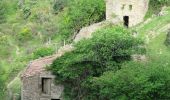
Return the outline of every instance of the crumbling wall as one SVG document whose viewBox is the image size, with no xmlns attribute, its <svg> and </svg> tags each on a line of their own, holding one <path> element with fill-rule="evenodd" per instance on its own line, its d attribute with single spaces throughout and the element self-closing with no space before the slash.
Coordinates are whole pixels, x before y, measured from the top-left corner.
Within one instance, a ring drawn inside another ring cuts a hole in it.
<svg viewBox="0 0 170 100">
<path fill-rule="evenodd" d="M 25 78 L 21 81 L 23 82 L 22 87 L 22 95 L 21 93 L 22 97 L 22 100 L 39 100 L 38 96 L 39 97 L 40 90 L 39 92 L 39 85 L 38 84 L 39 80 L 39 76 L 37 75 L 34 76 Z"/>
<path fill-rule="evenodd" d="M 90 26 L 82 28 L 78 34 L 76 36 L 74 40 L 74 42 L 77 42 L 83 39 L 90 38 L 91 37 L 93 32 L 98 31 L 96 30 L 100 29 L 108 24 L 106 21 L 104 21 L 99 23 L 98 23 L 90 25 Z"/>
</svg>

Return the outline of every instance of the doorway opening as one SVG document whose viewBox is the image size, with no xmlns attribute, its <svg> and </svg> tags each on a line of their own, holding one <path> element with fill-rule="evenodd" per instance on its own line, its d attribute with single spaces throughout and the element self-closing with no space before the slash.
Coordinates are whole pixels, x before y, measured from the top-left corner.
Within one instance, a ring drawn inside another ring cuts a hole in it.
<svg viewBox="0 0 170 100">
<path fill-rule="evenodd" d="M 129 26 L 129 16 L 124 16 L 123 18 L 124 22 L 124 26 L 128 28 Z"/>
</svg>

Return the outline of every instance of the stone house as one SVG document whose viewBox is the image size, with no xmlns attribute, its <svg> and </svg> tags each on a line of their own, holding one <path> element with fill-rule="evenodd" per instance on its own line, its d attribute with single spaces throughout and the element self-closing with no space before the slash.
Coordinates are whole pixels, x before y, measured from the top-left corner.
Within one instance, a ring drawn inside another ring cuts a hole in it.
<svg viewBox="0 0 170 100">
<path fill-rule="evenodd" d="M 138 24 L 143 21 L 143 20 L 148 9 L 148 6 L 149 0 L 106 0 L 106 20 L 110 21 L 114 23 L 123 22 L 126 27 L 130 27 Z"/>
<path fill-rule="evenodd" d="M 54 60 L 61 56 L 66 52 L 68 52 L 72 50 L 72 45 L 67 45 L 59 49 L 59 51 L 55 54 L 51 56 L 49 56 L 35 60 L 31 62 L 30 63 L 23 73 L 22 72 L 21 79 L 22 83 L 21 90 L 21 100 L 62 100 L 62 93 L 64 89 L 63 85 L 59 84 L 57 86 L 55 83 L 55 77 L 50 71 L 46 70 L 46 66 L 50 65 Z"/>
</svg>

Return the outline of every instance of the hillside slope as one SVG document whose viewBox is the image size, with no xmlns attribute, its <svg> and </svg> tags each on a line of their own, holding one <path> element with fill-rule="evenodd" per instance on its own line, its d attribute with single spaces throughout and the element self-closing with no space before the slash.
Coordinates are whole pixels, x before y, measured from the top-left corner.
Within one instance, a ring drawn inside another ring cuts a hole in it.
<svg viewBox="0 0 170 100">
<path fill-rule="evenodd" d="M 74 19 L 75 12 L 72 11 L 70 16 L 67 18 L 66 16 L 68 12 L 66 13 L 64 8 L 63 13 L 58 15 L 54 14 L 53 9 L 53 0 L 44 0 L 42 3 L 42 0 L 26 0 L 26 7 L 23 9 L 17 9 L 17 0 L 13 0 L 13 2 L 9 1 L 6 1 L 9 6 L 8 13 L 6 14 L 7 18 L 5 23 L 0 24 L 0 98 L 5 99 L 5 97 L 8 97 L 11 99 L 14 94 L 19 100 L 20 94 L 20 86 L 21 84 L 19 75 L 21 70 L 22 71 L 28 63 L 30 61 L 42 57 L 54 54 L 61 46 L 65 45 L 65 38 L 58 34 L 59 30 L 57 25 L 63 24 L 62 31 L 73 35 L 80 30 L 83 26 L 87 26 L 97 21 L 103 21 L 103 10 L 104 6 L 102 6 L 98 13 L 100 14 L 100 18 L 98 18 L 97 13 L 92 19 L 90 14 L 89 19 L 83 19 L 83 16 L 78 14 L 80 19 L 82 16 L 82 23 L 79 23 L 79 19 Z M 164 45 L 167 34 L 169 28 L 170 30 L 170 6 L 163 8 L 160 15 L 155 15 L 149 18 L 144 22 L 134 27 L 129 29 L 137 32 L 139 37 L 143 37 L 146 42 L 146 48 L 147 52 L 146 53 L 147 62 L 152 63 L 158 63 L 159 65 L 163 65 L 170 66 L 170 48 Z M 68 23 L 57 23 L 60 17 L 65 18 L 64 22 L 67 22 L 69 18 L 73 18 L 72 24 L 67 26 Z M 63 29 L 73 27 L 73 23 L 75 25 L 74 29 L 65 30 Z M 93 15 L 93 9 L 85 9 L 90 10 Z M 100 7 L 104 2 L 97 6 Z M 31 16 L 27 17 L 31 12 Z M 6 94 L 8 88 L 8 96 Z M 93 3 L 87 6 L 90 7 Z M 72 7 L 73 10 L 77 9 Z M 89 3 L 92 0 L 88 0 Z M 70 39 L 67 40 L 70 42 Z M 82 10 L 84 10 L 83 6 Z M 88 21 L 85 23 L 83 22 Z M 76 6 L 79 7 L 79 5 Z M 102 11 L 102 13 L 99 12 Z"/>
<path fill-rule="evenodd" d="M 164 9 L 160 12 L 164 14 L 160 16 L 154 16 L 151 18 L 150 18 L 144 22 L 142 22 L 144 23 L 138 26 L 133 28 L 138 32 L 139 32 L 139 36 L 141 36 L 145 38 L 147 45 L 147 55 L 149 56 L 150 60 L 155 60 L 159 61 L 161 60 L 163 64 L 164 63 L 170 63 L 168 62 L 167 62 L 169 57 L 170 57 L 170 51 L 168 47 L 166 47 L 164 43 L 168 32 L 170 28 L 170 7 L 164 7 Z M 164 59 L 165 60 L 162 60 L 160 59 Z"/>
<path fill-rule="evenodd" d="M 59 47 L 63 45 L 63 39 L 59 37 L 54 39 L 52 39 L 52 35 L 56 33 L 57 31 L 56 25 L 57 15 L 53 14 L 53 0 L 44 0 L 42 3 L 41 0 L 25 0 L 25 4 L 26 4 L 23 9 L 19 8 L 18 5 L 18 0 L 2 0 L 0 2 L 4 4 L 5 7 L 2 11 L 1 7 L 2 7 L 0 3 L 0 13 L 3 13 L 5 17 L 4 18 L 4 22 L 0 23 L 0 96 L 3 100 L 7 97 L 12 98 L 9 96 L 5 96 L 6 95 L 8 83 L 12 84 L 11 87 L 13 92 L 18 96 L 19 94 L 20 86 L 19 87 L 20 82 L 20 78 L 16 77 L 21 70 L 23 70 L 30 60 L 37 59 L 37 58 L 53 54 Z M 9 82 L 14 79 L 15 82 Z M 1 19 L 1 14 L 0 17 Z M 24 17 L 29 17 L 27 18 Z"/>
</svg>

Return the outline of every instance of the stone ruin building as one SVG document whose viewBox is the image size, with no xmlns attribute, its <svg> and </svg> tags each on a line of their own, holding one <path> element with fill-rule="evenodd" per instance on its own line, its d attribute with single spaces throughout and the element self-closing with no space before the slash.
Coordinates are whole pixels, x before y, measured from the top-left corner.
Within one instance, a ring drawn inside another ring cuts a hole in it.
<svg viewBox="0 0 170 100">
<path fill-rule="evenodd" d="M 123 22 L 126 27 L 130 27 L 138 24 L 143 21 L 143 20 L 148 9 L 148 6 L 149 0 L 106 0 L 106 20 L 113 22 L 111 23 Z"/>
<path fill-rule="evenodd" d="M 51 74 L 52 73 L 44 70 L 46 69 L 42 68 L 46 66 L 45 65 L 50 63 L 53 58 L 45 58 L 47 59 L 36 60 L 32 62 L 31 63 L 25 71 L 21 78 L 22 81 L 21 100 L 59 100 L 61 99 L 61 95 L 64 88 L 62 85 L 55 85 L 54 82 L 55 76 Z"/>
<path fill-rule="evenodd" d="M 63 85 L 58 84 L 57 86 L 55 83 L 55 76 L 50 72 L 45 69 L 46 66 L 51 64 L 55 59 L 61 56 L 66 52 L 70 51 L 73 49 L 72 45 L 67 45 L 63 47 L 57 52 L 57 53 L 51 56 L 46 57 L 35 60 L 31 62 L 22 74 L 21 77 L 22 85 L 21 96 L 21 100 L 62 100 L 62 93 L 64 89 Z M 149 0 L 106 0 L 106 21 L 94 24 L 88 27 L 82 28 L 82 29 L 76 37 L 74 41 L 76 42 L 82 39 L 83 38 L 90 38 L 92 33 L 96 31 L 96 30 L 105 26 L 105 22 L 110 22 L 114 24 L 121 23 L 123 22 L 124 26 L 129 27 L 136 25 L 143 21 L 145 15 L 147 11 L 148 7 Z"/>
<path fill-rule="evenodd" d="M 61 56 L 66 52 L 68 52 L 72 50 L 72 45 L 67 45 L 59 49 L 57 53 L 51 56 L 49 56 L 35 60 L 31 62 L 30 63 L 23 73 L 22 72 L 21 79 L 22 83 L 21 92 L 21 100 L 62 100 L 62 93 L 64 88 L 63 85 L 60 84 L 56 85 L 55 82 L 55 77 L 50 71 L 46 70 L 46 66 L 50 65 L 54 60 Z"/>
</svg>

